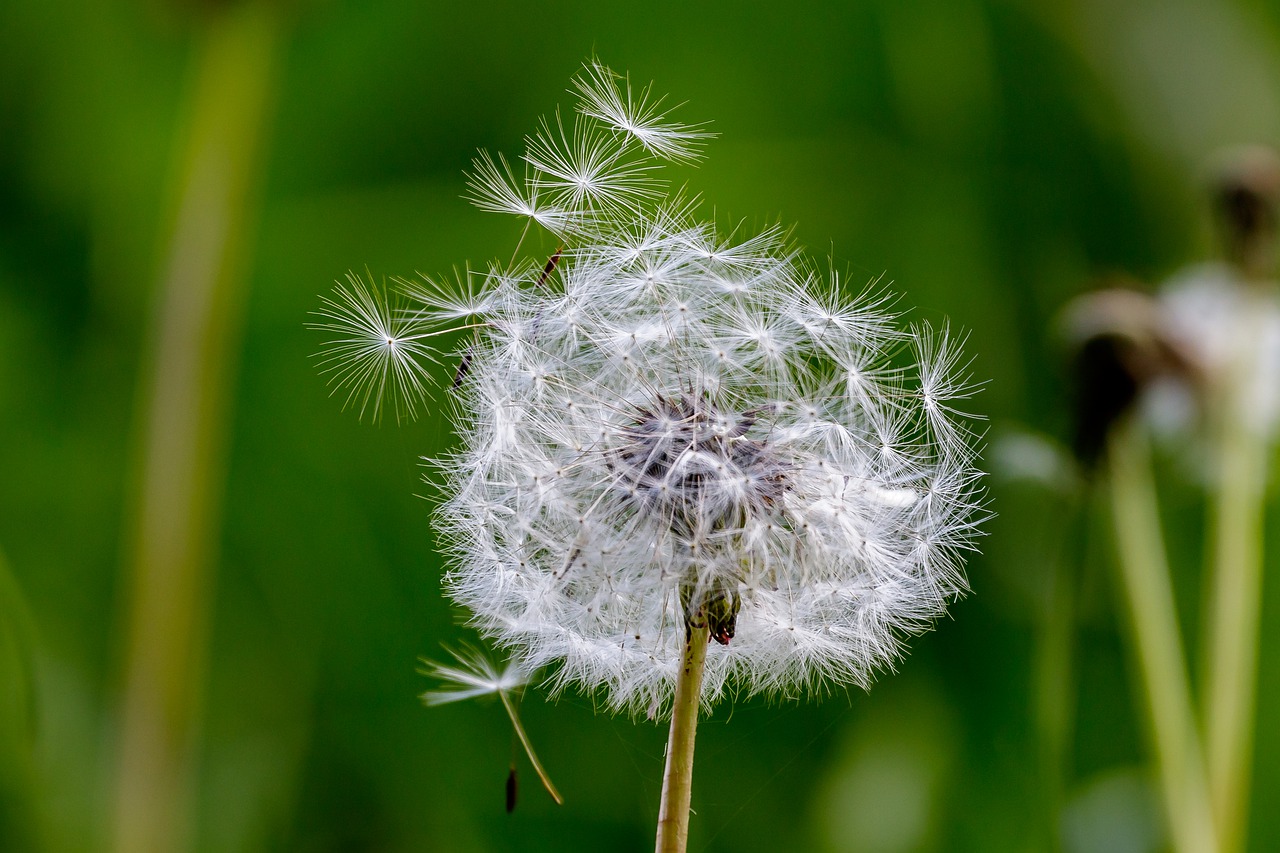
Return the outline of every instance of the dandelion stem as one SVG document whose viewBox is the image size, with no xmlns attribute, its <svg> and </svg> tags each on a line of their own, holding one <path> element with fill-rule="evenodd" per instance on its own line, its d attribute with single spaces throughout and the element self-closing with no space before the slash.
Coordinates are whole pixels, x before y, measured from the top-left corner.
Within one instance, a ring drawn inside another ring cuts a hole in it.
<svg viewBox="0 0 1280 853">
<path fill-rule="evenodd" d="M 700 705 L 700 697 L 709 640 L 709 626 L 704 618 L 702 627 L 688 626 L 680 670 L 676 684 L 657 830 L 656 853 L 684 853 L 687 845 L 695 737 Z"/>
<path fill-rule="evenodd" d="M 1213 853 L 1218 850 L 1205 777 L 1158 513 L 1147 443 L 1133 422 L 1116 426 L 1109 447 L 1111 497 L 1122 580 L 1128 607 L 1134 646 L 1148 705 L 1149 722 L 1174 849 L 1180 853 Z"/>
<path fill-rule="evenodd" d="M 544 786 L 558 806 L 563 804 L 563 798 L 553 784 L 537 756 L 529 738 L 519 719 L 510 697 L 506 691 L 500 691 L 498 694 L 516 733 L 534 769 Z"/>
<path fill-rule="evenodd" d="M 1251 356 L 1261 346 L 1255 326 L 1240 335 L 1240 345 L 1220 397 L 1218 432 L 1218 487 L 1211 525 L 1212 573 L 1202 650 L 1204 671 L 1203 704 L 1209 786 L 1222 838 L 1222 853 L 1233 853 L 1243 847 L 1251 772 L 1262 576 L 1262 551 L 1266 461 L 1266 437 L 1248 411 Z M 1260 316 L 1260 312 L 1245 312 L 1245 316 Z"/>
</svg>

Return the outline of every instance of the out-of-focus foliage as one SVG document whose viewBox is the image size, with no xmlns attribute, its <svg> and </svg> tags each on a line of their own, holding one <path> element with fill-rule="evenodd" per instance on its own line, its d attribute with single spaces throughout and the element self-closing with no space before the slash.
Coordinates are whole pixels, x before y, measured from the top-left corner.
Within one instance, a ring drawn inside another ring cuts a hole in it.
<svg viewBox="0 0 1280 853">
<path fill-rule="evenodd" d="M 1097 274 L 1121 268 L 1154 279 L 1211 251 L 1197 180 L 1204 160 L 1221 144 L 1280 141 L 1280 14 L 1254 0 L 1021 1 L 444 4 L 402 0 L 286 3 L 265 168 L 253 202 L 248 281 L 214 586 L 196 801 L 197 849 L 639 851 L 652 845 L 665 728 L 596 714 L 590 698 L 524 699 L 521 715 L 567 804 L 555 807 L 524 770 L 516 812 L 502 810 L 512 739 L 500 705 L 420 707 L 416 658 L 469 635 L 442 598 L 420 460 L 452 446 L 445 402 L 412 425 L 362 425 L 329 397 L 311 359 L 319 340 L 304 326 L 319 294 L 351 267 L 388 275 L 443 271 L 463 257 L 481 261 L 511 245 L 520 227 L 467 207 L 461 173 L 478 147 L 512 151 L 590 53 L 687 102 L 682 118 L 714 120 L 705 165 L 678 173 L 728 221 L 797 223 L 796 237 L 855 286 L 885 276 L 922 317 L 968 329 L 993 441 L 1026 429 L 1066 439 L 1068 404 L 1050 328 L 1059 306 Z M 121 680 L 129 539 L 141 408 L 139 374 L 148 349 L 194 46 L 217 3 L 10 0 L 0 5 L 0 552 L 0 812 L 0 849 L 93 850 L 106 838 Z M 725 704 L 700 727 L 691 850 L 1045 850 L 1142 851 L 1162 844 L 1134 694 L 1114 612 L 1108 537 L 1088 505 L 1021 478 L 992 453 L 994 524 L 969 570 L 974 591 L 876 689 L 798 702 Z M 1271 558 L 1265 593 L 1251 850 L 1280 844 L 1280 706 L 1280 560 Z M 1074 673 L 1056 718 L 1067 743 L 1060 771 L 1045 759 L 1041 648 L 1052 571 L 1065 563 L 1075 590 Z M 1170 548 L 1186 627 L 1198 624 L 1203 496 L 1168 465 Z"/>
</svg>

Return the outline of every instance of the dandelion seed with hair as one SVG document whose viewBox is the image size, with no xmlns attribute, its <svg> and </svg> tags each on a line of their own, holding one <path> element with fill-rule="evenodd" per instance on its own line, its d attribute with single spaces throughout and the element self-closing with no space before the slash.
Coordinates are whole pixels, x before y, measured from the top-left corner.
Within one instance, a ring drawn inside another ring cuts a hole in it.
<svg viewBox="0 0 1280 853">
<path fill-rule="evenodd" d="M 446 495 L 435 517 L 452 559 L 443 585 L 481 634 L 507 652 L 526 678 L 538 672 L 552 694 L 576 686 L 617 710 L 672 718 L 656 849 L 685 849 L 696 717 L 728 692 L 796 697 L 834 685 L 863 686 L 901 655 L 905 636 L 927 630 L 965 586 L 962 555 L 973 546 L 983 511 L 974 435 L 957 406 L 973 389 L 960 348 L 946 328 L 899 331 L 885 297 L 844 297 L 835 276 L 820 277 L 788 244 L 779 227 L 740 239 L 696 218 L 696 203 L 666 189 L 654 173 L 661 160 L 695 161 L 709 133 L 670 120 L 651 93 L 593 61 L 576 80 L 577 114 L 544 119 L 526 144 L 522 170 L 482 152 L 469 181 L 472 202 L 484 210 L 508 213 L 549 232 L 561 248 L 551 257 L 516 259 L 458 276 L 457 287 L 432 280 L 401 283 L 414 309 L 392 314 L 369 286 L 354 278 L 322 310 L 332 381 L 350 400 L 376 416 L 394 400 L 399 416 L 423 401 L 433 353 L 426 338 L 448 328 L 473 327 L 454 381 L 461 444 L 440 463 Z"/>
</svg>

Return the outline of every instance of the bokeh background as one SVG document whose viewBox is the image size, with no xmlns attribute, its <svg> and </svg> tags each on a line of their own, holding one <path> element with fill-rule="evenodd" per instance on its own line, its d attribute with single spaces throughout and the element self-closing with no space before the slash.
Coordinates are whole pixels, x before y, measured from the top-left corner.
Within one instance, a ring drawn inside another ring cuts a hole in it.
<svg viewBox="0 0 1280 853">
<path fill-rule="evenodd" d="M 796 223 L 795 238 L 855 287 L 891 280 L 910 316 L 967 329 L 988 435 L 992 523 L 969 569 L 973 591 L 872 690 L 725 703 L 700 727 L 691 851 L 1154 851 L 1166 848 L 1099 503 L 1054 476 L 1071 409 L 1052 324 L 1063 303 L 1100 275 L 1122 270 L 1152 283 L 1215 252 L 1203 194 L 1205 165 L 1220 145 L 1280 141 L 1280 8 L 1260 0 L 860 0 L 856 2 L 424 3 L 417 0 L 6 0 L 0 6 L 0 850 L 120 850 L 120 787 L 148 783 L 121 769 L 134 658 L 174 653 L 157 679 L 184 686 L 170 746 L 182 765 L 159 785 L 179 843 L 195 850 L 645 851 L 652 848 L 665 726 L 597 713 L 590 697 L 526 695 L 521 715 L 567 803 L 555 807 L 523 762 L 518 809 L 504 813 L 504 784 L 514 745 L 499 704 L 422 708 L 418 659 L 469 637 L 443 597 L 420 460 L 452 446 L 445 402 L 412 424 L 363 424 L 330 395 L 312 357 L 320 338 L 305 326 L 323 291 L 350 269 L 409 276 L 510 253 L 520 224 L 467 206 L 462 175 L 477 147 L 513 153 L 590 54 L 666 93 L 718 133 L 701 167 L 674 170 L 725 221 Z M 1251 850 L 1280 845 L 1280 581 L 1272 558 L 1265 591 Z M 1184 631 L 1198 630 L 1204 496 L 1169 463 L 1162 483 Z M 159 564 L 189 579 L 142 602 L 137 579 Z"/>
</svg>

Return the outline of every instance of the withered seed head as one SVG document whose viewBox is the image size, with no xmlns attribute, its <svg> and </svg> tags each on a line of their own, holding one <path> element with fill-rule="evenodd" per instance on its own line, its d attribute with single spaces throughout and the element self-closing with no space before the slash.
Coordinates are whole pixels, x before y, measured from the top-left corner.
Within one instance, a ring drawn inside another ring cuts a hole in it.
<svg viewBox="0 0 1280 853">
<path fill-rule="evenodd" d="M 1144 389 L 1161 376 L 1177 376 L 1194 381 L 1197 371 L 1172 330 L 1158 302 L 1152 296 L 1131 288 L 1128 282 L 1079 296 L 1065 309 L 1064 326 L 1071 350 L 1071 370 L 1075 393 L 1075 424 L 1074 449 L 1078 460 L 1090 469 L 1100 462 L 1111 428 L 1132 409 Z"/>
<path fill-rule="evenodd" d="M 1226 259 L 1234 265 L 1248 278 L 1266 277 L 1273 271 L 1276 261 L 1276 241 L 1280 217 L 1280 157 L 1270 147 L 1255 145 L 1235 148 L 1222 154 L 1211 183 L 1212 205 Z"/>
</svg>

